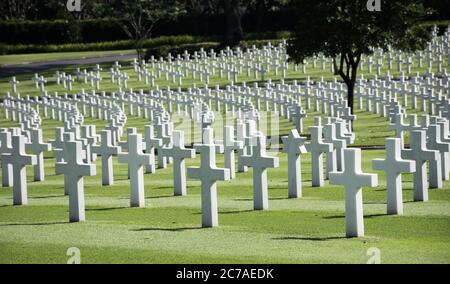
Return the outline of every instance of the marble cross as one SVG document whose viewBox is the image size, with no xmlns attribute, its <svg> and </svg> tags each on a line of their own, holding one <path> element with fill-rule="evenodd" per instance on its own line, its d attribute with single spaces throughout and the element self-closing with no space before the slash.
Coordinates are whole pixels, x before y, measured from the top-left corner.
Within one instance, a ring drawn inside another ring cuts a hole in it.
<svg viewBox="0 0 450 284">
<path fill-rule="evenodd" d="M 428 190 L 429 186 L 427 176 L 427 168 L 426 161 L 428 161 L 440 159 L 440 155 L 438 151 L 430 150 L 426 147 L 426 135 L 425 131 L 421 130 L 417 130 L 415 131 L 411 131 L 410 142 L 410 149 L 404 149 L 401 153 L 403 158 L 415 161 L 414 185 L 414 201 L 428 201 Z"/>
<path fill-rule="evenodd" d="M 387 214 L 402 215 L 403 213 L 402 180 L 401 173 L 412 173 L 415 169 L 415 161 L 405 160 L 401 158 L 402 143 L 403 143 L 401 138 L 386 138 L 386 155 L 385 159 L 374 159 L 372 162 L 372 166 L 374 170 L 383 171 L 386 173 L 387 206 Z"/>
<path fill-rule="evenodd" d="M 243 143 L 243 146 L 245 142 L 247 137 L 246 134 L 246 127 L 245 123 L 241 122 L 242 121 L 237 121 L 236 129 L 237 135 L 237 141 L 239 141 Z M 242 164 L 238 158 L 238 172 L 247 172 L 248 168 L 248 167 Z M 248 148 L 244 146 L 244 147 L 238 150 L 238 156 L 248 155 Z"/>
<path fill-rule="evenodd" d="M 100 145 L 94 145 L 92 148 L 92 152 L 101 156 L 102 160 L 102 185 L 114 185 L 114 176 L 112 156 L 117 156 L 120 151 L 121 151 L 120 146 L 113 146 L 111 131 L 109 130 L 103 130 L 101 133 Z"/>
<path fill-rule="evenodd" d="M 84 185 L 84 176 L 92 176 L 96 175 L 96 169 L 95 164 L 88 164 L 83 162 L 82 146 L 80 141 L 76 141 L 73 138 L 64 142 L 64 162 L 57 162 L 55 166 L 56 174 L 64 174 L 64 185 L 69 196 L 69 222 L 75 222 L 84 221 L 85 219 Z"/>
<path fill-rule="evenodd" d="M 126 141 L 122 141 L 118 143 L 120 146 L 122 151 L 123 150 L 128 150 L 129 145 L 129 141 L 128 137 L 132 134 L 137 134 L 137 129 L 134 127 L 128 127 L 126 131 L 127 139 Z M 128 179 L 130 179 L 130 169 L 128 166 Z"/>
<path fill-rule="evenodd" d="M 9 83 L 11 84 L 11 89 L 13 93 L 16 93 L 17 91 L 17 84 L 21 83 L 16 79 L 16 78 L 14 75 Z"/>
<path fill-rule="evenodd" d="M 37 160 L 35 155 L 27 155 L 25 151 L 25 138 L 20 135 L 12 135 L 12 149 L 9 153 L 5 153 L 1 155 L 3 165 L 10 164 L 12 165 L 13 177 L 13 205 L 28 205 L 27 189 L 26 165 L 36 165 Z"/>
<path fill-rule="evenodd" d="M 230 180 L 230 174 L 229 169 L 223 168 L 218 168 L 216 165 L 216 145 L 212 143 L 213 139 L 213 128 L 206 128 L 203 135 L 209 138 L 205 140 L 206 144 L 194 144 L 195 150 L 200 153 L 201 159 L 200 167 L 192 168 L 188 168 L 187 173 L 190 178 L 199 179 L 201 182 L 202 225 L 204 227 L 213 227 L 218 226 L 217 192 L 216 183 L 219 180 Z"/>
<path fill-rule="evenodd" d="M 174 189 L 174 195 L 177 196 L 181 195 L 182 196 L 186 195 L 186 175 L 185 158 L 195 158 L 195 149 L 186 149 L 184 145 L 184 131 L 173 131 L 173 142 L 171 146 L 166 146 L 160 149 L 161 151 L 161 155 L 173 158 L 173 167 Z"/>
<path fill-rule="evenodd" d="M 428 149 L 437 151 L 440 153 L 441 157 L 445 157 L 446 154 L 450 152 L 450 143 L 442 142 L 441 127 L 436 124 L 430 124 L 427 131 L 428 137 L 427 145 Z M 448 172 L 449 166 L 448 161 L 445 159 L 439 158 L 441 159 L 431 160 L 430 163 L 430 169 L 429 167 L 430 175 L 430 188 L 442 188 L 443 184 L 443 177 L 444 173 Z"/>
<path fill-rule="evenodd" d="M 30 151 L 32 154 L 36 155 L 37 159 L 37 163 L 34 167 L 34 181 L 44 181 L 45 177 L 44 172 L 44 151 L 51 151 L 51 143 L 44 143 L 42 137 L 42 129 L 31 129 L 30 132 L 31 141 L 28 143 L 26 143 L 26 150 Z"/>
<path fill-rule="evenodd" d="M 254 146 L 252 146 L 252 154 L 247 156 L 242 156 L 238 158 L 242 160 L 244 165 L 253 168 L 253 184 L 254 206 L 254 210 L 264 210 L 268 208 L 268 193 L 267 172 L 267 168 L 279 168 L 279 159 L 276 157 L 267 156 L 266 152 L 266 136 L 260 132 L 256 132 L 253 136 L 256 142 Z"/>
<path fill-rule="evenodd" d="M 152 125 L 146 125 L 144 131 L 144 135 L 145 153 L 150 155 L 151 156 L 150 163 L 146 165 L 146 173 L 155 173 L 156 171 L 155 150 L 155 148 L 158 149 L 158 153 L 160 151 L 163 142 L 161 138 L 156 138 L 154 132 L 154 126 Z M 160 153 L 157 154 L 160 155 Z"/>
<path fill-rule="evenodd" d="M 353 148 L 344 150 L 344 172 L 332 172 L 329 174 L 330 184 L 339 185 L 344 185 L 345 191 L 345 207 L 346 229 L 346 237 L 359 237 L 364 236 L 363 205 L 362 192 L 361 188 L 365 186 L 374 187 L 378 186 L 378 178 L 376 174 L 367 174 L 362 172 L 361 167 L 361 150 Z"/>
<path fill-rule="evenodd" d="M 308 152 L 311 152 L 311 156 L 312 162 L 311 161 L 312 169 L 312 187 L 319 187 L 323 186 L 324 182 L 323 171 L 323 153 L 331 153 L 333 150 L 333 145 L 329 143 L 324 143 L 322 139 L 322 127 L 318 126 L 311 126 L 309 129 L 311 136 L 311 142 L 305 145 Z"/>
<path fill-rule="evenodd" d="M 328 143 L 333 145 L 333 151 L 327 153 L 326 164 L 326 176 L 328 177 L 329 172 L 334 171 L 342 171 L 342 163 L 343 151 L 347 145 L 346 140 L 342 139 L 338 139 L 336 136 L 336 124 L 331 123 L 324 125 L 323 129 L 324 135 L 324 143 Z"/>
<path fill-rule="evenodd" d="M 137 133 L 132 134 L 128 134 L 128 153 L 124 153 L 122 152 L 118 154 L 118 162 L 128 164 L 129 173 L 130 177 L 131 193 L 130 198 L 130 207 L 145 207 L 144 179 L 143 172 L 143 166 L 150 163 L 150 154 L 143 154 L 142 143 L 142 135 Z"/>
<path fill-rule="evenodd" d="M 230 179 L 234 179 L 236 175 L 235 170 L 235 150 L 239 150 L 243 148 L 244 144 L 242 141 L 238 141 L 234 139 L 234 127 L 232 126 L 225 126 L 224 129 L 223 138 L 224 138 L 223 142 L 224 150 L 224 164 L 226 169 L 227 167 L 230 171 Z"/>
<path fill-rule="evenodd" d="M 282 136 L 283 146 L 283 151 L 287 153 L 288 159 L 288 198 L 297 198 L 302 197 L 302 190 L 301 167 L 301 159 L 300 155 L 307 153 L 305 145 L 306 139 L 307 138 L 301 137 L 297 129 L 292 129 L 289 134 L 289 136 Z"/>
<path fill-rule="evenodd" d="M 5 129 L 2 129 L 2 132 L 0 132 L 0 153 L 2 172 L 2 186 L 5 187 L 9 187 L 13 186 L 13 170 L 12 165 L 8 163 L 2 158 L 3 154 L 11 154 L 12 150 L 12 144 L 11 133 Z"/>
</svg>

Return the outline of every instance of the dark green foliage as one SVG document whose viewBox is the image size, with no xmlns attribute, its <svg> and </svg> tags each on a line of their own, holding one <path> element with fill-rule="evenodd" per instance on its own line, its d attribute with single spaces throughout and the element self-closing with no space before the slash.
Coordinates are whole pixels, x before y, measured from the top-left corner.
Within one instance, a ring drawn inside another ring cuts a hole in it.
<svg viewBox="0 0 450 284">
<path fill-rule="evenodd" d="M 53 52 L 97 51 L 134 49 L 132 40 L 120 40 L 120 41 L 85 43 L 59 44 L 61 45 L 51 44 L 46 45 L 34 44 L 28 45 L 20 44 L 12 45 L 4 44 L 0 44 L 0 55 L 15 54 L 40 53 Z M 177 36 L 164 36 L 148 39 L 144 41 L 144 48 L 152 49 L 152 52 L 158 52 L 162 55 L 164 47 L 157 51 L 161 46 L 167 46 L 166 50 L 174 50 L 181 46 L 186 46 L 192 53 L 198 50 L 205 45 L 210 46 L 217 50 L 216 46 L 220 40 L 220 36 L 201 36 L 179 35 Z M 273 44 L 278 44 L 284 36 L 288 36 L 289 32 L 268 32 L 260 34 L 256 33 L 247 34 L 244 41 L 241 42 L 239 46 L 244 49 L 250 48 L 254 45 L 260 47 L 270 42 Z M 259 37 L 265 40 L 254 40 Z"/>
<path fill-rule="evenodd" d="M 38 53 L 49 52 L 61 52 L 84 51 L 120 50 L 129 49 L 133 49 L 134 47 L 132 40 L 122 40 L 120 41 L 89 43 L 80 43 L 56 45 L 24 45 L 20 44 L 16 45 L 12 45 L 0 44 L 0 55 L 13 54 Z M 149 48 L 164 45 L 175 45 L 200 42 L 205 41 L 205 37 L 196 37 L 188 35 L 181 35 L 177 36 L 164 36 L 156 38 L 148 39 L 144 41 L 144 47 Z"/>
<path fill-rule="evenodd" d="M 421 24 L 427 15 L 421 0 L 413 0 L 381 1 L 381 12 L 371 12 L 367 10 L 367 0 L 318 0 L 314 1 L 300 0 L 294 0 L 298 20 L 293 37 L 289 42 L 288 51 L 294 61 L 299 62 L 306 58 L 319 53 L 335 58 L 335 69 L 345 82 L 348 89 L 348 105 L 353 110 L 353 90 L 356 79 L 358 66 L 362 54 L 369 54 L 373 52 L 372 48 L 381 48 L 385 50 L 390 47 L 408 52 L 424 48 L 430 37 L 429 31 Z"/>
</svg>

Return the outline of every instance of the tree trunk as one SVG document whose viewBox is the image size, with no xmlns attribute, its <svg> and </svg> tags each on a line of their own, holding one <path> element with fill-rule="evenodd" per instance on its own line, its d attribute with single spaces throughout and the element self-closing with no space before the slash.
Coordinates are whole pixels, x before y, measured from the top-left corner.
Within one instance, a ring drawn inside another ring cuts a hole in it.
<svg viewBox="0 0 450 284">
<path fill-rule="evenodd" d="M 256 19 L 255 18 L 256 26 L 256 30 L 259 32 L 263 31 L 262 30 L 264 16 L 267 10 L 267 9 L 265 6 L 265 1 L 260 0 L 262 1 L 257 1 L 256 11 L 255 15 Z"/>
<path fill-rule="evenodd" d="M 242 17 L 240 9 L 240 0 L 223 0 L 222 3 L 225 14 L 225 19 L 226 23 L 225 35 L 223 45 L 226 46 L 234 46 L 238 44 L 242 40 L 243 36 L 243 31 L 241 23 L 241 17 Z"/>
<path fill-rule="evenodd" d="M 143 39 L 139 39 L 135 40 L 135 49 L 137 54 L 138 62 L 141 62 L 143 58 Z"/>
<path fill-rule="evenodd" d="M 351 81 L 347 83 L 348 94 L 347 95 L 347 102 L 348 106 L 350 109 L 352 115 L 354 112 L 354 88 L 355 82 L 351 82 Z"/>
<path fill-rule="evenodd" d="M 351 63 L 351 72 L 350 81 L 348 87 L 348 102 L 351 112 L 351 114 L 354 114 L 354 90 L 357 77 L 357 74 L 359 62 L 359 56 L 357 60 L 357 61 Z"/>
</svg>

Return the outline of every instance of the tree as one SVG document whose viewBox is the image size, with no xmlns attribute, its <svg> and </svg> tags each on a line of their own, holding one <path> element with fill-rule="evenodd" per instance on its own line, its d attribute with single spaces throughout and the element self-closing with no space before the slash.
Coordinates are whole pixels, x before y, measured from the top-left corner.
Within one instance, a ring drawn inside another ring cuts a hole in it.
<svg viewBox="0 0 450 284">
<path fill-rule="evenodd" d="M 353 114 L 354 89 L 359 63 L 363 54 L 372 54 L 375 48 L 381 48 L 386 51 L 390 46 L 395 49 L 411 52 L 425 47 L 430 38 L 430 33 L 420 24 L 428 12 L 423 5 L 421 0 L 411 0 L 381 1 L 381 12 L 368 12 L 367 7 L 367 0 L 317 0 L 313 1 L 303 0 L 294 0 L 293 4 L 297 14 L 298 22 L 292 39 L 288 41 L 288 53 L 295 62 L 301 62 L 308 57 L 321 53 L 334 59 L 335 69 L 347 86 L 348 94 L 348 104 Z"/>
<path fill-rule="evenodd" d="M 163 20 L 168 20 L 176 18 L 183 11 L 180 3 L 175 0 L 115 0 L 106 10 L 109 15 L 115 17 L 114 19 L 124 31 L 129 38 L 133 40 L 139 61 L 144 55 L 143 46 L 145 39 L 149 38 L 156 24 Z"/>
<path fill-rule="evenodd" d="M 224 12 L 225 18 L 225 33 L 223 41 L 223 45 L 228 46 L 234 46 L 238 44 L 243 38 L 244 33 L 241 22 L 242 17 L 249 3 L 244 3 L 252 1 L 234 0 L 221 0 L 221 6 Z"/>
<path fill-rule="evenodd" d="M 289 3 L 289 0 L 256 0 L 258 1 L 253 1 L 253 2 L 248 9 L 250 13 L 254 14 L 255 16 L 255 22 L 257 29 L 258 32 L 264 31 L 264 21 L 268 13 L 281 10 L 282 9 L 286 8 L 288 3 Z"/>
</svg>

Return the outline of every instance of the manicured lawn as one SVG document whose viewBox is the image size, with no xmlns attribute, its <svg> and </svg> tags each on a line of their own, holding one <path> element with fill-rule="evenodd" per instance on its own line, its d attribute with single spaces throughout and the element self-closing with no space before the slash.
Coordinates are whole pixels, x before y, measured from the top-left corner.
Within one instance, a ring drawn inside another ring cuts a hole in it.
<svg viewBox="0 0 450 284">
<path fill-rule="evenodd" d="M 63 176 L 55 176 L 53 156 L 47 152 L 45 161 L 46 182 L 32 182 L 32 167 L 27 168 L 29 201 L 28 206 L 12 206 L 12 188 L 0 188 L 0 263 L 65 263 L 70 258 L 66 254 L 67 248 L 74 247 L 81 249 L 81 263 L 351 263 L 367 263 L 367 250 L 373 246 L 381 250 L 381 263 L 450 263 L 450 182 L 445 182 L 443 189 L 430 189 L 430 201 L 413 203 L 412 174 L 403 175 L 404 216 L 386 216 L 386 194 L 384 173 L 379 172 L 379 187 L 363 191 L 366 237 L 345 239 L 344 188 L 327 184 L 321 188 L 311 188 L 311 167 L 309 154 L 302 155 L 303 198 L 287 199 L 287 161 L 284 153 L 271 153 L 280 157 L 280 168 L 268 170 L 269 186 L 269 211 L 253 211 L 252 171 L 237 174 L 237 178 L 229 182 L 218 182 L 219 228 L 201 229 L 200 182 L 188 179 L 188 196 L 173 197 L 172 166 L 145 176 L 146 208 L 129 208 L 129 184 L 126 167 L 114 160 L 115 186 L 101 187 L 101 160 L 96 161 L 98 176 L 85 178 L 86 222 L 68 223 L 68 198 L 63 193 Z M 384 138 L 394 136 L 385 118 L 358 109 L 354 129 L 357 138 L 355 146 L 384 145 Z M 17 74 L 21 95 L 40 95 L 30 80 L 33 74 Z M 371 172 L 371 159 L 384 157 L 384 150 L 366 150 L 362 152 L 364 172 Z M 176 128 L 183 130 L 198 138 L 198 126 L 182 123 L 181 117 L 171 114 Z M 44 140 L 53 139 L 55 127 L 62 126 L 62 122 L 43 119 Z M 67 92 L 50 79 L 56 70 L 48 70 L 42 73 L 50 80 L 46 85 L 49 92 Z M 112 91 L 117 88 L 110 83 L 106 72 L 112 64 L 103 64 L 102 90 Z M 148 121 L 127 115 L 127 126 L 136 126 L 141 134 Z M 333 78 L 328 70 L 314 69 L 308 67 L 308 74 L 313 80 L 323 76 L 327 79 Z M 306 137 L 315 115 L 324 115 L 309 108 L 304 124 Z M 279 134 L 287 134 L 294 124 L 280 117 Z M 135 90 L 150 87 L 136 81 L 134 73 L 128 85 Z M 0 110 L 0 127 L 18 126 L 16 122 L 7 121 Z M 96 124 L 99 132 L 106 122 L 86 117 L 85 124 Z M 260 129 L 269 121 L 273 122 L 277 115 L 269 112 L 260 123 Z M 300 67 L 297 74 L 290 70 L 289 79 L 305 79 Z M 91 90 L 90 85 L 76 82 L 74 91 Z M 214 77 L 210 86 L 227 84 L 226 80 Z M 1 78 L 0 89 L 9 90 L 8 78 Z M 185 80 L 182 87 L 186 88 L 194 82 L 203 87 L 199 80 Z M 187 166 L 198 166 L 199 156 L 192 160 L 187 160 Z M 157 80 L 160 87 L 176 85 L 164 80 Z M 221 126 L 216 123 L 216 139 L 221 137 Z M 223 166 L 223 155 L 217 155 L 218 166 Z M 239 81 L 253 81 L 244 75 Z M 64 69 L 73 73 L 76 66 Z M 408 107 L 408 113 L 418 113 Z M 265 130 L 266 135 L 277 134 Z M 133 72 L 127 66 L 128 75 Z M 275 81 L 280 78 L 272 75 Z"/>
<path fill-rule="evenodd" d="M 68 198 L 63 195 L 63 177 L 54 175 L 54 159 L 45 159 L 47 180 L 38 184 L 31 181 L 31 170 L 28 170 L 29 182 L 29 206 L 12 206 L 12 190 L 3 188 L 0 192 L 0 263 L 63 263 L 67 261 L 66 251 L 70 246 L 81 249 L 81 263 L 161 263 L 223 263 L 227 262 L 240 263 L 365 263 L 368 258 L 365 251 L 372 246 L 381 249 L 382 263 L 448 263 L 450 244 L 450 182 L 445 182 L 445 189 L 430 190 L 430 202 L 412 202 L 412 176 L 404 175 L 404 186 L 405 216 L 386 216 L 386 192 L 384 188 L 384 176 L 380 175 L 380 187 L 363 191 L 366 238 L 345 239 L 343 188 L 327 185 L 322 188 L 310 188 L 310 156 L 305 154 L 302 159 L 303 199 L 287 199 L 287 162 L 284 154 L 280 154 L 280 168 L 268 170 L 270 207 L 268 211 L 252 211 L 252 182 L 251 171 L 239 174 L 232 182 L 218 182 L 219 219 L 220 227 L 212 229 L 201 229 L 200 190 L 198 181 L 188 180 L 188 197 L 173 197 L 171 166 L 156 173 L 145 175 L 146 208 L 129 208 L 129 183 L 126 177 L 126 166 L 115 163 L 116 185 L 102 188 L 100 176 L 85 178 L 86 213 L 87 221 L 82 223 L 68 223 Z M 363 151 L 364 171 L 370 171 L 371 159 L 383 156 L 383 151 Z M 197 165 L 199 158 L 187 162 L 188 166 Z M 222 159 L 218 155 L 218 164 L 223 166 Z M 100 172 L 100 162 L 96 170 Z"/>
</svg>

